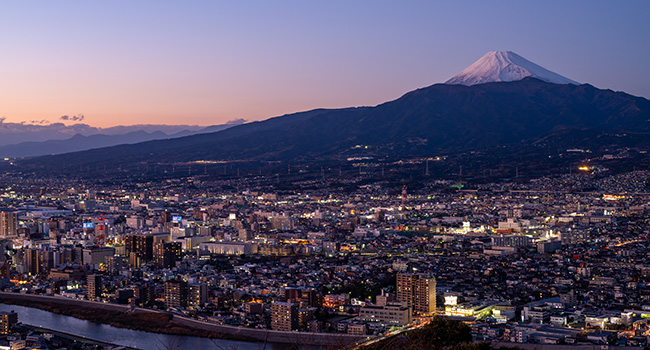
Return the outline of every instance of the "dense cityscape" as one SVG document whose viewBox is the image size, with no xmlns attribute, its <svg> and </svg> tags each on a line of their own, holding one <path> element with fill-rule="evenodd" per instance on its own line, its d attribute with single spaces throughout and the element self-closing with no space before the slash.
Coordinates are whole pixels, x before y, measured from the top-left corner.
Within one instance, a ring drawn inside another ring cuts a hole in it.
<svg viewBox="0 0 650 350">
<path fill-rule="evenodd" d="M 134 1 L 0 1 L 1 64 L 0 105 L 0 350 L 650 350 L 650 25 L 648 0 L 604 1 L 419 0 L 411 1 Z"/>
<path fill-rule="evenodd" d="M 387 187 L 381 182 L 360 185 L 352 192 L 333 192 L 326 186 L 305 191 L 271 191 L 254 187 L 259 178 L 211 179 L 208 175 L 143 183 L 131 181 L 109 187 L 57 180 L 7 178 L 2 182 L 0 225 L 3 261 L 0 298 L 6 303 L 37 302 L 86 305 L 90 308 L 112 306 L 131 314 L 163 313 L 188 328 L 235 334 L 243 339 L 332 345 L 332 339 L 347 345 L 419 328 L 436 314 L 469 323 L 474 339 L 508 343 L 648 345 L 650 306 L 647 214 L 650 207 L 648 170 L 612 176 L 577 170 L 575 174 L 513 182 L 476 184 L 463 187 L 452 181 L 430 180 L 417 189 Z M 8 346 L 20 315 L 4 311 L 0 324 Z M 363 181 L 363 174 L 347 180 L 353 184 Z"/>
</svg>

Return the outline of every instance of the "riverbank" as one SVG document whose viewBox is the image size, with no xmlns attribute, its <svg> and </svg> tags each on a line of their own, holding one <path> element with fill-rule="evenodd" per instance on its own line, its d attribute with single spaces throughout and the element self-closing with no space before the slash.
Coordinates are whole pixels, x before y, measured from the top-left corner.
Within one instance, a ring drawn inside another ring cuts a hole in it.
<svg viewBox="0 0 650 350">
<path fill-rule="evenodd" d="M 41 327 L 34 326 L 30 325 L 22 325 L 27 329 L 29 329 L 41 333 L 49 333 L 59 337 L 73 341 L 81 342 L 87 344 L 96 345 L 101 346 L 108 349 L 113 349 L 136 350 L 140 350 L 136 348 L 122 346 L 98 340 L 79 336 L 72 334 Z"/>
<path fill-rule="evenodd" d="M 129 306 L 54 296 L 0 292 L 0 303 L 16 305 L 35 308 L 100 324 L 105 324 L 120 328 L 125 328 L 138 331 L 176 335 L 250 342 L 254 344 L 265 343 L 310 346 L 314 349 L 343 349 L 366 340 L 371 337 L 338 333 L 316 333 L 248 328 L 244 327 L 218 324 L 194 319 L 161 311 L 141 308 L 136 308 L 132 310 Z"/>
<path fill-rule="evenodd" d="M 123 328 L 154 333 L 160 333 L 173 335 L 188 336 L 256 342 L 256 339 L 239 335 L 191 327 L 177 322 L 173 320 L 173 315 L 169 313 L 136 309 L 132 312 L 112 310 L 105 308 L 93 307 L 87 303 L 77 305 L 66 303 L 49 300 L 34 300 L 28 295 L 21 294 L 11 295 L 0 293 L 0 303 L 30 307 L 61 315 L 73 317 L 91 322 L 110 325 L 117 328 Z"/>
</svg>

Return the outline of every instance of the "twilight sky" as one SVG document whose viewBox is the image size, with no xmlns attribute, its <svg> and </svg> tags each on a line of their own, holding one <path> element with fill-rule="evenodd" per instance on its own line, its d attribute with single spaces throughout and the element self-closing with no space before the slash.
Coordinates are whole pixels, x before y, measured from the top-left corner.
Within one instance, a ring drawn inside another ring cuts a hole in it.
<svg viewBox="0 0 650 350">
<path fill-rule="evenodd" d="M 11 122 L 43 120 L 59 123 L 61 115 L 85 115 L 84 123 L 102 127 L 124 124 L 218 124 L 237 118 L 256 120 L 313 108 L 373 105 L 397 98 L 407 91 L 447 80 L 491 50 L 510 50 L 542 66 L 577 81 L 650 98 L 650 1 L 428 1 L 331 0 L 325 1 L 161 1 L 61 1 L 6 1 L 0 3 L 0 116 Z"/>
</svg>

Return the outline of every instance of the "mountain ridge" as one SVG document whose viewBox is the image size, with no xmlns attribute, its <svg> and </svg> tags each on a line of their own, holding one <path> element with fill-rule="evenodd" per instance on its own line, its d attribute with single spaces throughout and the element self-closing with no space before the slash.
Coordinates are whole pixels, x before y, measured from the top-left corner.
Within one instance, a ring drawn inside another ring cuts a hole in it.
<svg viewBox="0 0 650 350">
<path fill-rule="evenodd" d="M 481 149 L 503 145 L 532 145 L 535 141 L 562 130 L 590 130 L 590 134 L 625 132 L 629 130 L 650 132 L 650 100 L 623 93 L 598 89 L 590 85 L 553 84 L 529 77 L 519 81 L 481 84 L 472 86 L 436 84 L 409 92 L 395 100 L 372 107 L 361 107 L 338 109 L 319 109 L 276 117 L 261 121 L 236 126 L 219 132 L 180 138 L 104 148 L 55 156 L 41 157 L 20 162 L 20 166 L 36 169 L 61 169 L 82 164 L 126 164 L 160 162 L 186 162 L 202 160 L 223 161 L 242 159 L 254 161 L 296 160 L 309 161 L 344 159 L 357 156 L 386 157 L 420 156 L 443 151 Z"/>
</svg>

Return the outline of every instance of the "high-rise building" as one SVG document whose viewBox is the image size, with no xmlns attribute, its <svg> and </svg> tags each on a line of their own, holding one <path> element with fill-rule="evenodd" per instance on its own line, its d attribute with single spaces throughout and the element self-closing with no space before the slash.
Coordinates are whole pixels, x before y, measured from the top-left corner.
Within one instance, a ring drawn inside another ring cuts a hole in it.
<svg viewBox="0 0 650 350">
<path fill-rule="evenodd" d="M 182 248 L 182 244 L 179 242 L 158 242 L 153 244 L 153 256 L 155 264 L 159 268 L 170 268 L 175 266 L 176 262 L 180 260 Z"/>
<path fill-rule="evenodd" d="M 100 275 L 93 274 L 87 276 L 87 296 L 88 300 L 94 301 L 97 297 L 101 296 L 102 290 L 102 280 Z"/>
<path fill-rule="evenodd" d="M 172 213 L 166 210 L 160 213 L 160 222 L 163 223 L 167 223 L 172 221 Z"/>
<path fill-rule="evenodd" d="M 208 290 L 207 288 L 207 284 L 199 283 L 189 284 L 188 291 L 188 306 L 203 306 L 207 301 L 207 294 Z"/>
<path fill-rule="evenodd" d="M 429 314 L 435 312 L 436 308 L 436 282 L 435 278 L 426 276 L 419 274 L 401 273 L 397 275 L 397 300 L 400 301 L 406 302 L 408 307 L 411 307 L 414 312 L 422 314 Z"/>
<path fill-rule="evenodd" d="M 125 244 L 126 255 L 130 255 L 132 253 L 136 254 L 138 258 L 145 261 L 149 261 L 153 259 L 153 251 L 154 235 L 145 235 L 131 234 L 126 236 L 124 240 Z"/>
<path fill-rule="evenodd" d="M 138 304 L 143 305 L 152 305 L 155 301 L 156 296 L 155 289 L 154 285 L 131 285 L 126 288 L 133 290 L 133 296 Z"/>
<path fill-rule="evenodd" d="M 187 305 L 188 287 L 187 282 L 180 280 L 167 280 L 164 285 L 164 294 L 165 306 L 166 308 L 181 307 L 186 307 Z"/>
<path fill-rule="evenodd" d="M 273 330 L 286 331 L 298 330 L 299 318 L 298 305 L 293 303 L 280 302 L 276 302 L 271 305 L 271 326 Z"/>
<path fill-rule="evenodd" d="M 15 325 L 16 325 L 18 321 L 18 317 L 16 312 L 12 311 L 10 312 L 0 312 L 0 334 L 1 334 L 5 335 L 10 333 Z"/>
<path fill-rule="evenodd" d="M 128 263 L 128 259 L 127 257 L 119 256 L 106 256 L 104 259 L 105 268 L 108 273 L 113 274 L 118 274 Z"/>
<path fill-rule="evenodd" d="M 307 288 L 309 289 L 303 289 L 301 292 L 300 300 L 302 305 L 303 303 L 305 307 L 318 307 L 322 305 L 322 299 L 318 291 L 312 288 Z"/>
<path fill-rule="evenodd" d="M 25 249 L 24 254 L 24 263 L 26 270 L 26 272 L 33 276 L 38 275 L 42 273 L 42 269 L 40 261 L 40 257 L 39 250 L 34 248 L 28 248 L 30 249 Z"/>
<path fill-rule="evenodd" d="M 245 304 L 244 303 L 245 311 L 248 314 L 263 314 L 263 312 L 264 308 L 262 303 L 256 302 L 250 302 Z"/>
<path fill-rule="evenodd" d="M 43 251 L 39 251 L 38 254 L 39 270 L 39 274 L 49 274 L 50 270 L 54 268 L 60 264 L 60 256 L 59 252 L 54 251 L 50 250 L 45 250 Z"/>
<path fill-rule="evenodd" d="M 299 289 L 296 287 L 288 287 L 284 288 L 284 301 L 290 301 L 288 300 L 294 301 L 300 299 L 301 294 Z"/>
<path fill-rule="evenodd" d="M 6 212 L 2 211 L 4 212 L 0 212 L 0 237 L 6 237 L 17 236 L 17 212 Z"/>
<path fill-rule="evenodd" d="M 307 328 L 308 321 L 309 322 L 315 319 L 315 314 L 317 310 L 318 309 L 314 307 L 311 307 L 307 308 L 299 308 L 298 313 L 298 325 L 299 329 L 302 329 Z"/>
<path fill-rule="evenodd" d="M 403 273 L 398 273 L 396 280 L 397 285 L 396 287 L 397 291 L 396 295 L 398 301 L 402 301 L 406 302 L 408 307 L 413 307 L 413 299 L 415 287 L 415 284 L 419 276 L 415 274 Z"/>
<path fill-rule="evenodd" d="M 66 264 L 74 262 L 76 260 L 80 260 L 82 256 L 77 256 L 77 251 L 75 247 L 69 246 L 63 246 L 61 250 L 61 259 L 60 259 L 62 264 Z"/>
<path fill-rule="evenodd" d="M 421 277 L 416 281 L 414 293 L 414 300 L 413 311 L 420 314 L 433 314 L 436 310 L 436 279 L 432 277 Z"/>
<path fill-rule="evenodd" d="M 239 228 L 239 240 L 242 241 L 248 241 L 252 239 L 252 235 L 250 229 L 245 228 L 241 228 L 240 230 Z"/>
</svg>

